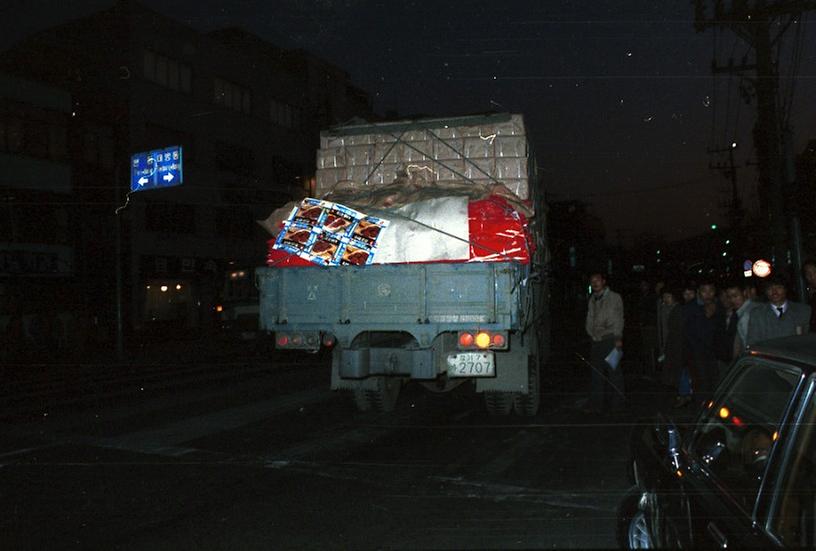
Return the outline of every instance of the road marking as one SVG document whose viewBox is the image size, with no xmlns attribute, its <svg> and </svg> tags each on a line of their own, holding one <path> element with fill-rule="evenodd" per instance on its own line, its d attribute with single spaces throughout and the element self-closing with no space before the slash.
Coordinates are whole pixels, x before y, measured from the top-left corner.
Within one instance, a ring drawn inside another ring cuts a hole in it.
<svg viewBox="0 0 816 551">
<path fill-rule="evenodd" d="M 330 391 L 323 389 L 315 389 L 269 400 L 257 402 L 204 415 L 189 418 L 157 428 L 139 431 L 108 438 L 91 439 L 90 443 L 95 446 L 158 455 L 176 457 L 199 451 L 207 451 L 177 445 L 217 433 L 236 429 L 268 418 L 289 410 L 326 400 L 331 396 Z"/>
<path fill-rule="evenodd" d="M 43 445 L 25 448 L 22 448 L 0 454 L 0 460 L 14 457 L 27 454 L 33 452 L 55 447 L 57 445 L 53 443 L 49 443 Z M 0 467 L 4 467 L 6 465 L 4 463 L 0 463 Z"/>
<path fill-rule="evenodd" d="M 482 498 L 496 501 L 507 500 L 517 500 L 530 501 L 555 507 L 593 510 L 602 511 L 616 510 L 616 506 L 598 506 L 598 492 L 592 492 L 584 494 L 572 492 L 555 492 L 499 483 L 471 481 L 458 477 L 431 476 L 430 479 L 442 481 L 446 483 L 471 489 L 467 495 L 472 498 Z M 615 496 L 622 495 L 622 491 L 614 491 Z M 441 494 L 440 498 L 447 497 Z M 474 493 L 478 491 L 482 493 Z"/>
<path fill-rule="evenodd" d="M 368 444 L 397 430 L 397 426 L 385 428 L 362 427 L 346 430 L 341 428 L 339 432 L 329 435 L 320 433 L 311 439 L 277 451 L 266 458 L 267 465 L 274 468 L 278 465 L 308 456 L 313 456 L 319 453 L 346 448 L 358 444 Z"/>
</svg>

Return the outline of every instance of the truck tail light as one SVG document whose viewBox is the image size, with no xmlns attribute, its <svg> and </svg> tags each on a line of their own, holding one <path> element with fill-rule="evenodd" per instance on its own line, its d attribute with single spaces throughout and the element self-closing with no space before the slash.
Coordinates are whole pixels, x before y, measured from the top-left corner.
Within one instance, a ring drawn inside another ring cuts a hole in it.
<svg viewBox="0 0 816 551">
<path fill-rule="evenodd" d="M 294 349 L 311 351 L 315 351 L 319 350 L 321 343 L 321 339 L 320 332 L 280 332 L 276 334 L 275 342 L 277 348 L 284 349 Z"/>
<path fill-rule="evenodd" d="M 468 332 L 464 332 L 459 335 L 459 345 L 464 348 L 468 348 L 473 346 L 474 342 L 474 335 Z"/>
<path fill-rule="evenodd" d="M 483 330 L 477 330 L 475 331 L 460 331 L 457 340 L 458 348 L 463 350 L 470 349 L 508 349 L 508 343 L 507 332 L 494 332 Z"/>
<path fill-rule="evenodd" d="M 334 336 L 329 334 L 325 334 L 322 339 L 322 345 L 328 348 L 332 348 L 336 344 L 336 340 Z"/>
<path fill-rule="evenodd" d="M 491 342 L 491 338 L 489 334 L 485 332 L 479 332 L 475 338 L 475 343 L 478 348 L 485 349 L 489 347 Z"/>
</svg>

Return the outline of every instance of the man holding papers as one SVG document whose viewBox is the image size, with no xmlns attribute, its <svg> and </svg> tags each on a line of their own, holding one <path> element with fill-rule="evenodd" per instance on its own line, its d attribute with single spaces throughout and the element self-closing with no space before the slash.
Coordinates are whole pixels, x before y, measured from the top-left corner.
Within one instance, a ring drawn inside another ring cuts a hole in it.
<svg viewBox="0 0 816 551">
<path fill-rule="evenodd" d="M 592 341 L 590 358 L 591 368 L 591 388 L 588 403 L 588 411 L 592 412 L 613 411 L 622 409 L 624 401 L 624 380 L 620 360 L 622 356 L 622 338 L 624 326 L 624 312 L 622 297 L 607 287 L 605 274 L 597 272 L 590 275 L 590 286 L 592 291 L 589 300 L 586 322 L 586 330 Z"/>
</svg>

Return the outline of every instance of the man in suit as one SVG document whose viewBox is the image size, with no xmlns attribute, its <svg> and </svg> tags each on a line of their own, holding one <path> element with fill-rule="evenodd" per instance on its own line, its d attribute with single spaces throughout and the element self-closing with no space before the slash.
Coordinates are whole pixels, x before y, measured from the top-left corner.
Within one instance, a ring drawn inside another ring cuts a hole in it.
<svg viewBox="0 0 816 551">
<path fill-rule="evenodd" d="M 795 335 L 800 335 L 809 331 L 811 312 L 810 306 L 787 300 L 787 285 L 783 278 L 775 277 L 767 282 L 766 291 L 768 303 L 755 308 L 751 313 L 748 323 L 748 328 L 746 338 L 746 345 L 751 346 L 762 341 L 774 338 Z"/>
</svg>

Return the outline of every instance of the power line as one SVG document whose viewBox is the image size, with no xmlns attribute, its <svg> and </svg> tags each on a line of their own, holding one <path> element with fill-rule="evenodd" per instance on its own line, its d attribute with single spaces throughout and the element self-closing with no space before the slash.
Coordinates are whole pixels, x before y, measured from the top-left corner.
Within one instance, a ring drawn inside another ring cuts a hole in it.
<svg viewBox="0 0 816 551">
<path fill-rule="evenodd" d="M 579 198 L 617 196 L 663 191 L 669 189 L 678 189 L 707 182 L 709 178 L 698 178 L 696 179 L 683 181 L 672 184 L 634 189 L 603 192 L 591 193 L 581 193 Z M 568 196 L 571 194 L 552 192 L 553 195 L 564 195 Z"/>
</svg>

